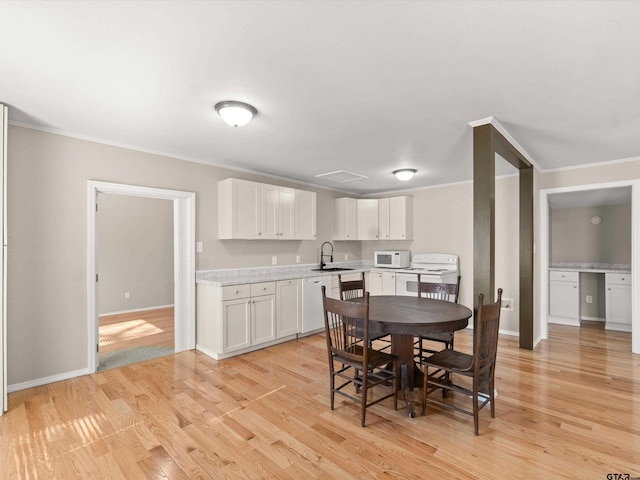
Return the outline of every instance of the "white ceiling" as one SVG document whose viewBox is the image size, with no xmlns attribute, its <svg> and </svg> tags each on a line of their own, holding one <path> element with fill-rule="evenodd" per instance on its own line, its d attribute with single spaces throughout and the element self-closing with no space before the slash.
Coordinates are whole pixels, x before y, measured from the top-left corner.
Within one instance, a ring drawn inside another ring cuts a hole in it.
<svg viewBox="0 0 640 480">
<path fill-rule="evenodd" d="M 543 170 L 640 157 L 640 1 L 365 1 L 67 2 L 0 1 L 0 101 L 10 105 L 10 122 L 198 161 L 260 172 L 364 194 L 469 180 L 472 176 L 472 131 L 469 122 L 493 116 Z M 229 127 L 213 112 L 212 105 L 225 99 L 249 102 L 260 111 L 254 121 L 242 128 Z M 314 176 L 344 169 L 370 178 L 342 184 Z M 389 172 L 400 167 L 415 167 L 419 172 L 410 182 L 399 182 Z M 498 173 L 514 171 L 500 166 Z"/>
</svg>

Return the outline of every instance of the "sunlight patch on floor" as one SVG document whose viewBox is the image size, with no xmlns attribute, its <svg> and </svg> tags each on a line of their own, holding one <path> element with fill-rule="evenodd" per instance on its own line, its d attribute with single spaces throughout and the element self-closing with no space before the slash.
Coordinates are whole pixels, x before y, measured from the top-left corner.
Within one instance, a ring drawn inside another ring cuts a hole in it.
<svg viewBox="0 0 640 480">
<path fill-rule="evenodd" d="M 105 346 L 135 338 L 158 334 L 163 332 L 163 330 L 142 319 L 136 319 L 138 320 L 133 320 L 100 327 L 100 345 Z"/>
</svg>

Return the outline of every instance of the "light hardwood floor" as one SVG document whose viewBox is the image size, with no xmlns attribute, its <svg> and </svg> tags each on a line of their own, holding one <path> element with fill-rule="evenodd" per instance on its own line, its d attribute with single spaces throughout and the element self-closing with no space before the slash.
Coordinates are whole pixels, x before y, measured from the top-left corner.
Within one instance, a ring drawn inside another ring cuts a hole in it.
<svg viewBox="0 0 640 480">
<path fill-rule="evenodd" d="M 135 312 L 102 316 L 99 320 L 99 346 L 101 354 L 132 347 L 149 346 L 174 346 L 174 307 L 167 307 Z"/>
<path fill-rule="evenodd" d="M 591 327 L 579 328 L 550 325 L 550 338 L 533 351 L 519 350 L 516 337 L 501 337 L 498 352 L 496 419 L 490 419 L 488 407 L 481 412 L 480 437 L 474 436 L 471 416 L 431 409 L 425 417 L 407 418 L 405 409 L 394 411 L 390 401 L 368 409 L 366 428 L 359 427 L 357 405 L 337 399 L 337 410 L 329 410 L 327 354 L 323 335 L 316 335 L 218 362 L 196 351 L 192 351 L 13 393 L 9 397 L 9 410 L 0 420 L 0 479 L 54 478 L 173 479 L 269 478 L 276 479 L 480 478 L 606 479 L 608 473 L 628 473 L 631 478 L 640 476 L 640 356 L 630 354 L 630 336 Z M 456 348 L 469 349 L 470 331 L 457 333 Z"/>
</svg>

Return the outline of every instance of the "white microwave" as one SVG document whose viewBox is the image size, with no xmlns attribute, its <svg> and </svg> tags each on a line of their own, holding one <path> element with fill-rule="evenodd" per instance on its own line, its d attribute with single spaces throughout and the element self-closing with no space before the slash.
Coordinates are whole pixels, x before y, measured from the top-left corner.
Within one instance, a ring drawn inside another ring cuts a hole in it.
<svg viewBox="0 0 640 480">
<path fill-rule="evenodd" d="M 391 268 L 398 268 L 398 269 L 410 267 L 410 251 L 376 251 L 374 254 L 374 267 Z"/>
</svg>

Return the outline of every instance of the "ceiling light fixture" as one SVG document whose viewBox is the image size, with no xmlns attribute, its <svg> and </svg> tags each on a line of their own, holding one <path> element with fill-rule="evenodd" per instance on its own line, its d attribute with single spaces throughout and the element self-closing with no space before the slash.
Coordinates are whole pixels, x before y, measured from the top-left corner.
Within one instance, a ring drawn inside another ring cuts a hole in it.
<svg viewBox="0 0 640 480">
<path fill-rule="evenodd" d="M 414 176 L 417 171 L 416 169 L 410 169 L 406 168 L 404 169 L 399 169 L 392 172 L 399 180 L 403 181 L 407 181 L 409 180 Z"/>
<path fill-rule="evenodd" d="M 239 127 L 246 125 L 257 113 L 257 109 L 254 107 L 246 103 L 235 101 L 223 101 L 216 104 L 214 108 L 226 123 L 230 125 L 230 126 Z"/>
</svg>

